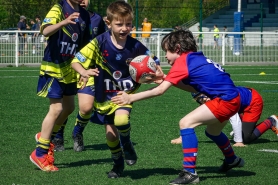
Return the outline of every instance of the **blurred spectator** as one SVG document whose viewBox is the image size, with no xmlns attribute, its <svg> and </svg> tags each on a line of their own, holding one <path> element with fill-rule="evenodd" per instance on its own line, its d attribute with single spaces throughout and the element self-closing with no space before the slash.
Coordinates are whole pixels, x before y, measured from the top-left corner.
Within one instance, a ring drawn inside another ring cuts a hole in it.
<svg viewBox="0 0 278 185">
<path fill-rule="evenodd" d="M 19 44 L 18 42 L 19 47 L 18 52 L 18 56 L 23 55 L 25 42 L 27 44 L 26 40 L 27 41 L 26 37 L 27 39 L 27 34 L 25 33 L 19 32 Z M 27 29 L 28 28 L 30 27 L 26 24 L 25 20 L 26 22 L 26 18 L 23 14 L 21 17 L 20 15 L 20 19 L 17 25 L 17 27 L 19 31 L 23 31 Z M 25 51 L 27 55 L 27 51 L 26 49 L 28 48 L 25 48 Z"/>
<path fill-rule="evenodd" d="M 196 43 L 200 48 L 200 46 L 204 47 L 203 41 L 204 37 L 204 35 L 200 32 L 202 32 L 200 28 L 200 26 L 198 26 L 198 31 L 199 33 L 195 36 L 196 42 Z"/>
<path fill-rule="evenodd" d="M 219 34 L 219 30 L 217 26 L 218 25 L 214 25 L 214 31 L 213 29 L 214 35 L 213 33 L 214 41 L 214 45 L 213 49 L 217 49 L 215 48 L 220 49 L 219 44 L 218 46 Z"/>
<path fill-rule="evenodd" d="M 136 32 L 136 28 L 133 24 L 132 31 L 132 32 Z M 132 33 L 131 36 L 134 38 L 136 38 L 136 33 Z"/>
<path fill-rule="evenodd" d="M 146 19 L 145 17 L 142 23 L 142 31 L 145 32 L 151 32 L 152 28 L 152 24 L 149 22 L 148 21 L 147 17 Z M 150 33 L 144 33 L 142 34 L 143 44 L 148 48 L 149 48 L 148 43 L 149 43 Z"/>
<path fill-rule="evenodd" d="M 230 44 L 229 45 L 229 41 L 228 34 L 224 33 L 226 34 L 224 34 L 225 44 L 228 48 Z M 228 30 L 227 25 L 226 27 L 225 25 L 223 30 L 224 32 L 228 32 Z"/>
</svg>

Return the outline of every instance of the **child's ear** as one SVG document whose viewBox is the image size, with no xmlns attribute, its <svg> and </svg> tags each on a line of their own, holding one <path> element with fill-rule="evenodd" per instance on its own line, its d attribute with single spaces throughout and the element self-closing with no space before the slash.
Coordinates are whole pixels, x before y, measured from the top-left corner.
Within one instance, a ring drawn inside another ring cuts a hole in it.
<svg viewBox="0 0 278 185">
<path fill-rule="evenodd" d="M 106 25 L 110 28 L 111 26 L 111 22 L 110 21 L 106 19 L 105 21 Z"/>
<path fill-rule="evenodd" d="M 174 52 L 179 53 L 180 53 L 180 44 L 177 44 L 176 47 L 176 51 Z"/>
</svg>

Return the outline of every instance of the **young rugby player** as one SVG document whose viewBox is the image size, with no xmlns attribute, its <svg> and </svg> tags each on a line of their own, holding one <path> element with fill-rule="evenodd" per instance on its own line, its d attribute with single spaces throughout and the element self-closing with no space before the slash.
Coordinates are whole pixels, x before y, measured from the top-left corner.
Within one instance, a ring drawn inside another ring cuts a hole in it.
<svg viewBox="0 0 278 185">
<path fill-rule="evenodd" d="M 277 136 L 278 132 L 278 119 L 276 115 L 272 115 L 262 122 L 258 124 L 257 123 L 262 113 L 263 107 L 263 100 L 261 96 L 255 89 L 251 88 L 242 87 L 238 86 L 237 88 L 239 91 L 241 100 L 241 104 L 239 112 L 230 118 L 230 123 L 232 124 L 234 140 L 235 142 L 234 146 L 238 146 L 240 147 L 250 143 L 254 141 L 259 138 L 262 134 L 271 129 Z M 193 98 L 201 105 L 210 100 L 210 98 L 205 95 L 201 93 L 192 93 Z M 181 144 L 181 137 L 178 138 L 171 141 L 172 144 Z"/>
<path fill-rule="evenodd" d="M 41 33 L 48 38 L 48 43 L 44 52 L 44 57 L 41 65 L 37 91 L 38 96 L 49 98 L 49 110 L 42 123 L 41 132 L 36 135 L 37 145 L 36 149 L 30 154 L 30 160 L 43 171 L 58 171 L 58 167 L 54 166 L 53 145 L 50 143 L 51 133 L 55 134 L 59 129 L 62 124 L 66 121 L 68 116 L 74 111 L 74 96 L 77 90 L 77 83 L 76 72 L 72 69 L 70 64 L 76 52 L 90 41 L 90 20 L 88 12 L 79 5 L 82 0 L 63 0 L 53 6 L 46 16 L 41 27 Z"/>
<path fill-rule="evenodd" d="M 216 63 L 204 56 L 202 52 L 197 52 L 197 46 L 193 34 L 188 30 L 177 30 L 166 35 L 162 41 L 162 47 L 166 54 L 166 58 L 171 66 L 172 66 L 168 74 L 158 86 L 149 90 L 134 94 L 128 94 L 123 91 L 118 93 L 117 96 L 112 97 L 112 102 L 122 106 L 141 100 L 161 95 L 172 86 L 177 86 L 183 89 L 188 89 L 193 87 L 196 91 L 206 94 L 211 100 L 200 106 L 182 118 L 179 123 L 182 140 L 183 162 L 183 169 L 177 178 L 171 181 L 170 184 L 180 184 L 199 183 L 199 178 L 196 172 L 196 162 L 198 150 L 198 142 L 194 128 L 203 125 L 207 125 L 205 133 L 219 148 L 223 154 L 225 158 L 219 170 L 222 172 L 226 172 L 233 168 L 244 166 L 244 160 L 236 156 L 231 145 L 229 140 L 222 130 L 231 116 L 237 113 L 240 107 L 240 98 L 239 93 L 229 75 Z"/>
<path fill-rule="evenodd" d="M 73 131 L 72 136 L 74 142 L 73 149 L 78 152 L 83 150 L 84 148 L 83 139 L 83 135 L 82 133 L 84 129 L 88 122 L 92 112 L 93 106 L 93 96 L 92 96 L 86 92 L 92 87 L 88 86 L 83 89 L 80 89 L 76 92 L 78 93 L 79 105 L 79 112 L 77 116 L 75 126 Z M 92 29 L 91 36 L 92 39 L 106 31 L 106 25 L 103 20 L 103 18 L 98 14 L 94 12 L 88 10 L 88 9 L 90 2 L 89 0 L 83 0 L 81 4 L 80 5 L 88 11 L 90 16 L 91 26 Z M 55 146 L 55 151 L 63 151 L 65 150 L 64 145 L 64 129 L 67 122 L 64 122 L 64 123 L 56 135 L 56 136 L 52 141 Z M 87 117 L 88 119 L 84 119 L 84 117 Z M 82 121 L 79 120 L 83 117 Z M 81 101 L 85 99 L 87 101 Z M 80 88 L 80 86 L 77 87 Z"/>
<path fill-rule="evenodd" d="M 124 169 L 124 157 L 127 165 L 134 165 L 137 160 L 137 156 L 130 139 L 130 114 L 132 107 L 131 103 L 120 106 L 111 102 L 111 97 L 115 96 L 120 91 L 124 91 L 129 94 L 134 93 L 141 85 L 133 81 L 129 73 L 129 69 L 128 62 L 140 55 L 150 55 L 149 50 L 140 42 L 129 35 L 132 29 L 133 13 L 132 7 L 124 1 L 115 1 L 110 4 L 107 9 L 107 25 L 110 30 L 98 36 L 78 52 L 72 62 L 72 67 L 77 71 L 80 76 L 81 90 L 82 94 L 79 98 L 81 108 L 92 107 L 86 103 L 89 102 L 94 106 L 94 111 L 92 115 L 89 108 L 85 115 L 80 112 L 77 118 L 77 125 L 81 125 L 85 122 L 91 121 L 91 122 L 104 125 L 106 130 L 106 136 L 107 144 L 110 150 L 114 164 L 113 168 L 108 174 L 108 178 L 116 178 L 120 177 Z M 159 64 L 159 60 L 153 55 L 154 60 Z M 82 133 L 81 129 L 77 132 Z"/>
</svg>

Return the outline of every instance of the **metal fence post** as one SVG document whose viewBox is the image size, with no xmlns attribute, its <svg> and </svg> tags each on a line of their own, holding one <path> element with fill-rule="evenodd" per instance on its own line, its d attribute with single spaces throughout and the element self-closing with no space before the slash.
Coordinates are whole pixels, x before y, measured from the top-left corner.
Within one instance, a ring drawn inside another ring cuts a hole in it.
<svg viewBox="0 0 278 185">
<path fill-rule="evenodd" d="M 158 33 L 157 38 L 157 54 L 156 55 L 158 59 L 160 59 L 161 62 L 160 55 L 160 33 Z"/>
<path fill-rule="evenodd" d="M 20 33 L 16 32 L 15 47 L 15 66 L 18 67 L 18 62 L 19 64 L 18 60 L 18 56 L 19 50 L 18 51 L 19 38 L 19 34 Z"/>
<path fill-rule="evenodd" d="M 222 34 L 222 65 L 225 65 L 225 34 Z"/>
</svg>

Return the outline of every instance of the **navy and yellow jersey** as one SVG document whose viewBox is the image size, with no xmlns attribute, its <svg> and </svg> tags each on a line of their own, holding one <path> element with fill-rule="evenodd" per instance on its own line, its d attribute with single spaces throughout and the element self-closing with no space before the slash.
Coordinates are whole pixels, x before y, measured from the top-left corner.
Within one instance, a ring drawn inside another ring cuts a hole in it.
<svg viewBox="0 0 278 185">
<path fill-rule="evenodd" d="M 112 42 L 111 37 L 111 33 L 108 31 L 98 36 L 78 52 L 72 62 L 73 63 L 80 63 L 85 69 L 94 68 L 98 68 L 99 72 L 99 76 L 91 77 L 88 82 L 86 86 L 90 86 L 94 85 L 95 89 L 95 97 L 94 106 L 97 111 L 102 114 L 109 114 L 113 113 L 116 109 L 120 107 L 110 101 L 112 97 L 117 95 L 117 92 L 121 91 L 125 91 L 130 94 L 135 92 L 141 85 L 133 81 L 129 73 L 129 68 L 128 63 L 134 58 L 140 55 L 150 55 L 149 51 L 142 43 L 135 39 L 130 36 L 128 36 L 126 41 L 125 48 L 121 49 L 116 48 Z M 151 57 L 159 64 L 158 58 L 154 56 Z M 124 107 L 132 107 L 131 105 L 121 106 Z"/>
<path fill-rule="evenodd" d="M 101 34 L 105 32 L 106 31 L 106 27 L 105 22 L 104 22 L 102 17 L 99 14 L 95 13 L 89 11 L 90 15 L 91 26 L 92 30 L 92 39 Z"/>
<path fill-rule="evenodd" d="M 90 20 L 89 13 L 85 9 L 80 6 L 79 11 L 80 15 L 78 19 L 75 20 L 76 24 L 70 24 L 65 26 L 55 33 L 48 38 L 47 43 L 47 47 L 45 48 L 43 60 L 41 64 L 40 75 L 44 75 L 46 74 L 52 77 L 56 78 L 61 82 L 68 84 L 77 81 L 76 77 L 76 73 L 71 67 L 71 62 L 74 57 L 75 53 L 85 46 L 89 42 L 91 37 L 90 28 Z M 66 0 L 62 0 L 61 2 L 54 5 L 48 13 L 45 18 L 42 24 L 41 28 L 41 32 L 48 25 L 53 25 L 58 23 L 64 20 L 70 15 L 76 11 L 68 4 Z"/>
</svg>

